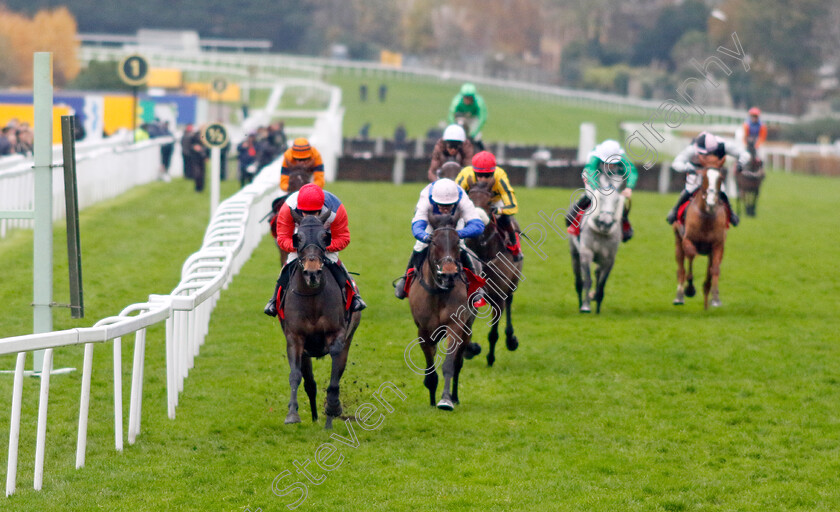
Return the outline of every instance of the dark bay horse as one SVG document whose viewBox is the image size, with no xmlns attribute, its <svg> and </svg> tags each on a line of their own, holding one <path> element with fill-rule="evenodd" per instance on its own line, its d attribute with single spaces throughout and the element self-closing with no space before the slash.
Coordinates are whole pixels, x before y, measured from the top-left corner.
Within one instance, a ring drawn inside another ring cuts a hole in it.
<svg viewBox="0 0 840 512">
<path fill-rule="evenodd" d="M 716 169 L 710 168 L 701 172 L 702 178 L 701 186 L 692 198 L 686 208 L 684 226 L 678 219 L 673 225 L 675 237 L 675 254 L 678 267 L 678 286 L 673 305 L 683 305 L 685 296 L 692 297 L 696 294 L 693 282 L 693 261 L 698 254 L 708 256 L 708 264 L 706 278 L 704 284 L 704 306 L 707 310 L 710 304 L 714 307 L 720 306 L 718 283 L 728 227 L 728 212 L 726 206 L 718 199 L 723 179 L 721 172 Z M 688 258 L 688 272 L 686 273 L 684 261 Z M 712 296 L 710 303 L 709 297 L 710 291 Z M 687 279 L 688 287 L 684 287 Z"/>
<path fill-rule="evenodd" d="M 522 273 L 523 261 L 515 261 L 510 252 L 506 249 L 503 237 L 499 229 L 496 216 L 492 213 L 493 207 L 492 202 L 493 194 L 490 183 L 479 183 L 471 185 L 468 195 L 473 203 L 487 214 L 490 221 L 480 237 L 467 240 L 466 244 L 482 261 L 486 280 L 485 297 L 493 309 L 491 329 L 488 334 L 489 350 L 487 357 L 488 367 L 495 363 L 495 346 L 499 338 L 498 326 L 502 313 L 506 313 L 505 343 L 508 350 L 515 351 L 519 345 L 511 319 L 511 304 Z"/>
<path fill-rule="evenodd" d="M 471 339 L 471 327 L 476 315 L 468 305 L 468 290 L 460 260 L 460 239 L 455 228 L 455 219 L 450 215 L 439 215 L 432 218 L 430 224 L 434 230 L 428 249 L 428 253 L 419 271 L 419 275 L 412 281 L 409 291 L 409 302 L 426 362 L 424 383 L 430 394 L 430 405 L 435 406 L 438 379 L 435 357 L 438 343 L 446 336 L 448 340 L 445 359 L 442 368 L 445 381 L 442 396 L 436 407 L 451 411 L 458 402 L 458 377 L 463 365 L 464 351 Z"/>
<path fill-rule="evenodd" d="M 300 217 L 294 212 L 300 226 L 293 239 L 298 259 L 290 264 L 295 265 L 285 297 L 283 315 L 279 315 L 286 341 L 290 372 L 289 380 L 291 391 L 288 414 L 284 423 L 299 423 L 297 392 L 302 377 L 309 400 L 313 421 L 317 421 L 316 386 L 312 366 L 312 357 L 320 358 L 328 354 L 332 357 L 332 368 L 325 410 L 326 418 L 326 428 L 331 428 L 333 418 L 340 416 L 342 411 L 339 395 L 339 381 L 345 369 L 352 338 L 360 322 L 361 312 L 356 312 L 347 320 L 345 314 L 345 285 L 337 283 L 330 271 L 324 272 L 324 262 L 326 258 L 326 247 L 330 244 L 329 236 L 324 227 L 322 218 L 311 216 Z"/>
<path fill-rule="evenodd" d="M 756 213 L 756 205 L 761 185 L 765 177 L 765 172 L 763 166 L 763 162 L 758 157 L 756 151 L 755 142 L 752 138 L 747 141 L 747 150 L 751 156 L 750 161 L 747 165 L 742 168 L 738 167 L 736 171 L 736 180 L 738 191 L 738 199 L 737 206 L 739 215 L 744 209 L 748 216 L 754 217 Z"/>
<path fill-rule="evenodd" d="M 269 221 L 271 228 L 271 232 L 276 242 L 277 235 L 276 232 L 276 225 L 277 215 L 289 195 L 300 190 L 303 186 L 311 181 L 311 174 L 306 166 L 295 165 L 289 168 L 289 175 L 288 190 L 284 195 L 277 198 L 272 202 L 272 213 Z M 282 268 L 288 258 L 288 254 L 277 246 L 280 253 L 280 262 Z"/>
<path fill-rule="evenodd" d="M 454 161 L 445 162 L 437 172 L 438 178 L 448 178 L 454 180 L 457 176 L 461 169 L 461 165 Z"/>
</svg>

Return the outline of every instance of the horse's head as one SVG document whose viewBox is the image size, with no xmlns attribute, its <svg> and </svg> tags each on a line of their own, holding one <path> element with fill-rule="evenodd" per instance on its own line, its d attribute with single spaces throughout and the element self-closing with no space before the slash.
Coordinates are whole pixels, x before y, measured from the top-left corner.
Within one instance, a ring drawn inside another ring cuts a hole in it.
<svg viewBox="0 0 840 512">
<path fill-rule="evenodd" d="M 455 281 L 459 278 L 461 270 L 460 257 L 460 238 L 455 227 L 456 223 L 455 218 L 451 215 L 446 214 L 432 216 L 430 224 L 434 231 L 430 242 L 428 259 L 433 275 L 433 279 L 438 288 L 449 289 L 455 286 Z"/>
<path fill-rule="evenodd" d="M 448 178 L 454 180 L 457 176 L 460 170 L 461 170 L 461 166 L 457 162 L 453 161 L 445 162 L 438 171 L 437 174 L 439 178 Z"/>
<path fill-rule="evenodd" d="M 701 189 L 702 197 L 709 211 L 713 211 L 719 200 L 719 194 L 722 183 L 722 174 L 718 169 L 712 168 L 708 168 L 703 174 Z"/>
<path fill-rule="evenodd" d="M 291 193 L 295 192 L 311 181 L 311 174 L 307 165 L 299 163 L 294 163 L 286 169 L 289 177 L 288 186 L 288 192 Z"/>
<path fill-rule="evenodd" d="M 471 186 L 469 191 L 468 196 L 475 206 L 484 210 L 489 214 L 492 208 L 492 203 L 491 201 L 494 194 L 491 189 L 491 183 L 487 182 L 477 182 Z"/>
<path fill-rule="evenodd" d="M 604 173 L 601 173 L 599 179 L 599 187 L 595 192 L 593 200 L 595 206 L 593 210 L 590 214 L 589 222 L 591 227 L 597 232 L 604 234 L 611 232 L 618 222 L 622 215 L 623 211 L 623 196 L 620 194 L 615 185 Z"/>
<path fill-rule="evenodd" d="M 330 242 L 330 236 L 324 226 L 323 212 L 320 216 L 310 215 L 301 216 L 296 212 L 292 213 L 299 225 L 298 230 L 293 236 L 293 243 L 298 256 L 297 260 L 303 275 L 305 284 L 310 288 L 317 288 L 321 286 L 322 282 L 323 267 L 326 259 L 326 249 Z"/>
</svg>

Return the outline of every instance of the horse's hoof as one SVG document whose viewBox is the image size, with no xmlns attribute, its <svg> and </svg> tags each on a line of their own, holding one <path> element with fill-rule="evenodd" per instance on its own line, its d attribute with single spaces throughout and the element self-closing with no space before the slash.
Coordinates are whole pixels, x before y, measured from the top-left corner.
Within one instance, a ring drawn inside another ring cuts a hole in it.
<svg viewBox="0 0 840 512">
<path fill-rule="evenodd" d="M 519 345 L 518 340 L 516 336 L 512 336 L 512 337 L 506 339 L 506 343 L 507 349 L 510 351 L 516 351 Z"/>
<path fill-rule="evenodd" d="M 492 367 L 495 361 L 495 358 L 492 354 L 488 354 L 487 357 L 487 363 L 488 367 Z"/>
<path fill-rule="evenodd" d="M 438 402 L 437 407 L 438 408 L 442 410 L 450 411 L 454 410 L 454 406 L 453 402 L 449 399 L 445 398 L 443 398 Z"/>
<path fill-rule="evenodd" d="M 581 306 L 580 309 L 580 313 L 591 313 L 591 308 L 590 306 L 585 304 L 586 305 Z"/>
<path fill-rule="evenodd" d="M 718 299 L 712 299 L 710 304 L 711 304 L 712 307 L 718 307 L 722 306 L 722 302 Z"/>
<path fill-rule="evenodd" d="M 685 291 L 685 295 L 690 298 L 695 296 L 696 292 L 696 289 L 692 282 L 688 282 L 690 283 Z"/>
<path fill-rule="evenodd" d="M 685 304 L 685 301 L 682 299 L 675 298 L 673 301 L 673 305 L 677 306 L 681 306 Z"/>
<path fill-rule="evenodd" d="M 298 413 L 296 412 L 289 412 L 286 418 L 285 419 L 285 424 L 291 424 L 300 423 L 301 419 Z"/>
<path fill-rule="evenodd" d="M 325 430 L 330 430 L 334 427 L 332 427 L 333 417 L 331 416 L 326 416 L 325 425 Z"/>
<path fill-rule="evenodd" d="M 477 343 L 472 342 L 468 344 L 465 348 L 464 353 L 464 359 L 471 359 L 477 355 L 481 354 L 481 346 Z"/>
</svg>

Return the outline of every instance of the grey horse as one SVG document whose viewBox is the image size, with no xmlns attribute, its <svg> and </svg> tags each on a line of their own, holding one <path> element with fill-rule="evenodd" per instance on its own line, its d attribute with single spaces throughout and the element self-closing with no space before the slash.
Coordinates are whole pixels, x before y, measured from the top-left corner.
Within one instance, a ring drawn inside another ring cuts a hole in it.
<svg viewBox="0 0 840 512">
<path fill-rule="evenodd" d="M 621 242 L 621 221 L 624 205 L 624 197 L 610 180 L 602 174 L 599 181 L 599 190 L 588 189 L 593 201 L 592 210 L 583 216 L 580 236 L 570 238 L 570 250 L 575 279 L 575 285 L 579 301 L 580 313 L 591 313 L 590 301 L 594 299 L 597 305 L 596 312 L 600 313 L 601 304 L 603 300 L 605 284 L 614 264 L 616 255 Z M 597 263 L 595 291 L 590 291 L 592 284 L 590 272 L 590 264 Z"/>
</svg>

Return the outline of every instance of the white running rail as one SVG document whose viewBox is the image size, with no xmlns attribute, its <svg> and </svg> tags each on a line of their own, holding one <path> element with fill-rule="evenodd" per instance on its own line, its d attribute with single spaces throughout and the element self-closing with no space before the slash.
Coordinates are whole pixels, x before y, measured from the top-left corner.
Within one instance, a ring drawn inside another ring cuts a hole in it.
<svg viewBox="0 0 840 512">
<path fill-rule="evenodd" d="M 119 452 L 123 449 L 122 358 L 122 338 L 134 333 L 134 356 L 132 368 L 128 426 L 128 442 L 133 445 L 141 428 L 143 382 L 147 327 L 165 322 L 167 409 L 168 417 L 174 419 L 179 394 L 208 331 L 210 315 L 220 295 L 250 256 L 268 229 L 268 224 L 260 221 L 276 195 L 279 176 L 279 161 L 263 170 L 252 183 L 221 204 L 209 223 L 201 249 L 189 257 L 182 267 L 182 277 L 177 287 L 169 295 L 151 295 L 148 302 L 130 305 L 115 316 L 102 319 L 92 327 L 0 339 L 0 355 L 17 353 L 11 408 L 6 486 L 7 497 L 15 492 L 16 485 L 24 366 L 28 351 L 45 350 L 41 376 L 34 477 L 34 489 L 40 490 L 43 480 L 49 379 L 53 348 L 85 344 L 80 401 L 76 461 L 76 468 L 84 467 L 85 460 L 90 389 L 94 343 L 113 342 L 113 363 L 115 447 Z"/>
</svg>

